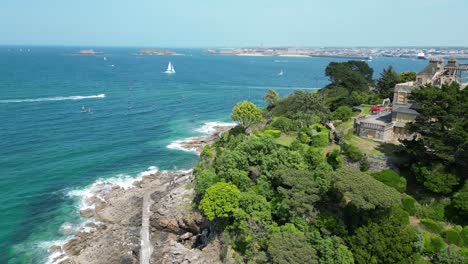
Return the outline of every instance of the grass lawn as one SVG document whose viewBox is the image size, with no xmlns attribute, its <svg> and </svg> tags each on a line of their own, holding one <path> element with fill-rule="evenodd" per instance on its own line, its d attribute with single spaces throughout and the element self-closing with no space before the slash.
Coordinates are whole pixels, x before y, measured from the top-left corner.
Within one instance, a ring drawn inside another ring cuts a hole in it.
<svg viewBox="0 0 468 264">
<path fill-rule="evenodd" d="M 370 139 L 362 138 L 356 135 L 352 135 L 351 137 L 347 138 L 344 139 L 345 142 L 356 146 L 362 151 L 365 153 L 384 156 L 385 155 L 390 156 L 397 151 L 400 147 L 400 146 L 392 144 L 377 142 Z"/>
<path fill-rule="evenodd" d="M 286 135 L 284 135 L 274 140 L 276 144 L 282 145 L 288 147 L 290 146 L 292 142 L 296 139 L 296 136 Z"/>
</svg>

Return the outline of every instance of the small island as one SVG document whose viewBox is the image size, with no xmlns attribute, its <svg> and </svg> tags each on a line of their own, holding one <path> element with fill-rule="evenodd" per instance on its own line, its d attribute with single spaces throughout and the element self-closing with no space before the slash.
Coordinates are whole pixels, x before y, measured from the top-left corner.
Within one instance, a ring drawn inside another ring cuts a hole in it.
<svg viewBox="0 0 468 264">
<path fill-rule="evenodd" d="M 102 55 L 105 53 L 103 52 L 99 52 L 92 49 L 87 49 L 85 50 L 81 50 L 78 52 L 73 53 L 71 54 L 78 55 L 92 56 L 97 55 Z"/>
<path fill-rule="evenodd" d="M 168 50 L 154 49 L 142 49 L 144 50 L 140 50 L 136 53 L 139 55 L 181 55 L 183 54 L 179 54 L 173 51 Z"/>
</svg>

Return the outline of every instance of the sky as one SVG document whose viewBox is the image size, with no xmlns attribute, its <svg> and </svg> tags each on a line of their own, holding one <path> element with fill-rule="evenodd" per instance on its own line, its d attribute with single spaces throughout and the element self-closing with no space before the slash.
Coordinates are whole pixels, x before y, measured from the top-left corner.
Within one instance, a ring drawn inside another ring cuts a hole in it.
<svg viewBox="0 0 468 264">
<path fill-rule="evenodd" d="M 310 47 L 333 46 L 468 46 L 468 0 L 268 0 L 239 0 L 233 1 L 219 0 L 66 0 L 0 0 L 0 45 L 60 45 L 83 46 L 182 47 L 228 47 L 265 46 L 295 46 Z"/>
</svg>

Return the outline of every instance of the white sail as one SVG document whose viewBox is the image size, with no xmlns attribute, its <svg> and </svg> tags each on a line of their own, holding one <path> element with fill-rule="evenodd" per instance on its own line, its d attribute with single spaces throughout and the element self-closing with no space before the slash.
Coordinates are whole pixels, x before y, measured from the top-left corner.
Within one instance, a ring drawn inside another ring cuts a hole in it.
<svg viewBox="0 0 468 264">
<path fill-rule="evenodd" d="M 175 73 L 175 70 L 171 62 L 170 61 L 167 67 L 167 71 L 166 69 L 165 73 L 171 73 L 169 74 Z"/>
</svg>

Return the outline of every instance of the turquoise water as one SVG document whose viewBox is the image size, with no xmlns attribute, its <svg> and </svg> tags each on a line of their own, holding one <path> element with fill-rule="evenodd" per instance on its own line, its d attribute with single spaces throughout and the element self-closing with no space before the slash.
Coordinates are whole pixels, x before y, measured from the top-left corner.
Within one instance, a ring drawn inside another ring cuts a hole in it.
<svg viewBox="0 0 468 264">
<path fill-rule="evenodd" d="M 137 48 L 100 48 L 108 54 L 101 56 L 75 56 L 67 54 L 82 48 L 72 47 L 0 47 L 0 256 L 0 263 L 45 263 L 47 256 L 47 248 L 55 241 L 67 238 L 58 231 L 61 225 L 67 221 L 77 227 L 82 221 L 78 214 L 79 196 L 73 196 L 99 179 L 118 179 L 134 177 L 154 165 L 162 170 L 189 169 L 196 163 L 196 155 L 166 148 L 172 141 L 199 134 L 196 129 L 211 121 L 229 121 L 229 112 L 237 101 L 248 99 L 262 105 L 261 96 L 271 87 L 284 96 L 294 89 L 323 87 L 328 82 L 323 73 L 327 63 L 341 59 L 314 58 L 237 57 L 208 55 L 201 50 L 177 50 L 187 56 L 143 56 L 133 55 Z M 407 59 L 378 58 L 369 63 L 378 72 L 391 63 L 399 71 L 420 70 L 427 62 Z M 162 73 L 171 60 L 177 73 L 169 76 Z M 92 113 L 81 113 L 81 106 L 92 109 Z M 280 77 L 276 75 L 282 68 L 285 74 Z"/>
</svg>

